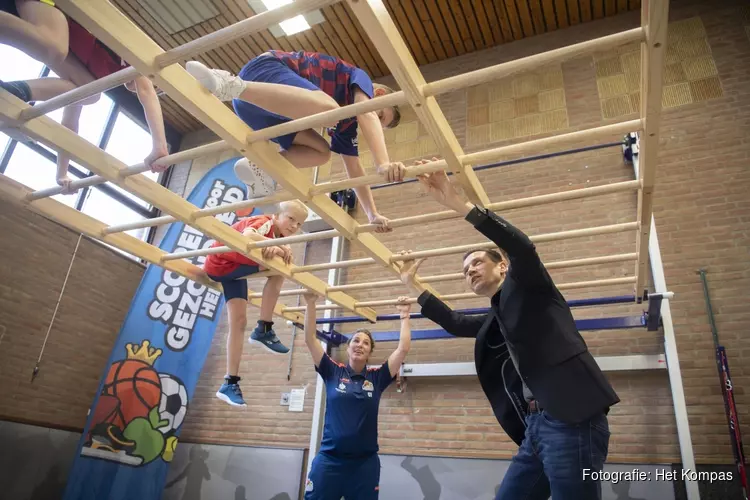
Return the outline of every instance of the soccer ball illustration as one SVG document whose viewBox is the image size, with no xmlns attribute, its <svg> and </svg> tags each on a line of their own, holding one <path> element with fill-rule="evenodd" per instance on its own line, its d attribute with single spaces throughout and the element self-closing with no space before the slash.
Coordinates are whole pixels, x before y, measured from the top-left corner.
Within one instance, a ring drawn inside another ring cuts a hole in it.
<svg viewBox="0 0 750 500">
<path fill-rule="evenodd" d="M 183 421 L 187 410 L 188 400 L 186 389 L 180 380 L 173 376 L 168 374 L 160 374 L 161 388 L 161 399 L 159 405 L 159 414 L 161 419 L 167 421 L 169 425 L 159 428 L 162 433 L 167 434 L 174 432 L 179 428 Z"/>
</svg>

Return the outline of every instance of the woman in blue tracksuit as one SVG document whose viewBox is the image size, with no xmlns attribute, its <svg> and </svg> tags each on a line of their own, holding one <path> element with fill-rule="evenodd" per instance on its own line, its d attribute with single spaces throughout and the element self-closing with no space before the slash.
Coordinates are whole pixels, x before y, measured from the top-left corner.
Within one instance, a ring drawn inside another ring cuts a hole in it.
<svg viewBox="0 0 750 500">
<path fill-rule="evenodd" d="M 314 460 L 306 484 L 305 500 L 340 500 L 342 496 L 347 500 L 377 500 L 379 491 L 380 463 L 378 456 L 377 431 L 378 408 L 381 395 L 395 377 L 410 348 L 411 333 L 409 315 L 411 305 L 403 303 L 396 306 L 400 314 L 401 327 L 398 347 L 380 367 L 367 368 L 367 361 L 374 348 L 374 341 L 370 332 L 363 328 L 353 334 L 347 346 L 348 361 L 346 365 L 335 362 L 326 354 L 316 336 L 316 295 L 306 295 L 305 338 L 317 371 L 325 382 L 327 399 L 324 428 L 320 451 Z M 406 297 L 400 297 L 399 302 L 405 302 Z"/>
</svg>

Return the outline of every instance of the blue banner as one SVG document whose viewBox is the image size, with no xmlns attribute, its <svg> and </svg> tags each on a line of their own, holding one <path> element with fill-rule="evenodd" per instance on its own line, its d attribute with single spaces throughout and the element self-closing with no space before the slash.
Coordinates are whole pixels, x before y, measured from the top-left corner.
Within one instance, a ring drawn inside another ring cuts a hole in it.
<svg viewBox="0 0 750 500">
<path fill-rule="evenodd" d="M 156 500 L 161 498 L 168 467 L 174 453 L 180 431 L 225 302 L 221 293 L 154 265 L 149 265 L 134 297 L 103 375 L 87 421 L 69 477 L 64 500 Z M 237 159 L 230 159 L 211 169 L 191 192 L 187 200 L 202 209 L 244 200 L 247 187 L 235 177 L 233 166 Z M 183 223 L 173 223 L 159 246 L 166 252 L 193 250 L 210 246 L 213 240 Z M 235 212 L 215 215 L 222 223 L 233 224 L 237 217 Z M 206 257 L 196 257 L 189 260 L 200 267 Z"/>
</svg>

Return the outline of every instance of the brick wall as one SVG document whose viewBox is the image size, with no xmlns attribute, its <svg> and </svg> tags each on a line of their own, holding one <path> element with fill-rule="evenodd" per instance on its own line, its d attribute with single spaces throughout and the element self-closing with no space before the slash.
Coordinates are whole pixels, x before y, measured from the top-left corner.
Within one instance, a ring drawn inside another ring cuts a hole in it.
<svg viewBox="0 0 750 500">
<path fill-rule="evenodd" d="M 45 347 L 37 377 L 32 382 L 32 374 L 41 350 L 78 241 L 78 234 L 16 205 L 0 199 L 0 226 L 3 236 L 0 240 L 0 259 L 4 263 L 0 275 L 0 419 L 16 420 L 46 426 L 81 430 L 98 385 L 99 380 L 144 269 L 142 265 L 86 238 L 81 239 L 59 307 Z"/>
<path fill-rule="evenodd" d="M 681 26 L 701 26 L 710 52 L 670 53 L 670 64 L 691 64 L 680 80 L 675 66 L 670 84 L 683 86 L 665 95 L 655 214 L 669 289 L 677 293 L 672 306 L 696 459 L 701 463 L 729 463 L 731 455 L 709 331 L 696 268 L 708 267 L 720 335 L 729 352 L 744 432 L 750 432 L 745 387 L 750 381 L 745 359 L 750 350 L 745 332 L 750 322 L 745 290 L 750 281 L 748 227 L 750 212 L 746 193 L 750 185 L 747 132 L 750 115 L 750 41 L 745 27 L 750 24 L 739 2 L 672 1 L 670 21 Z M 243 361 L 243 385 L 250 407 L 245 412 L 227 408 L 212 397 L 224 371 L 226 324 L 218 329 L 183 436 L 188 440 L 299 446 L 308 444 L 312 395 L 309 390 L 304 413 L 292 415 L 277 403 L 281 392 L 316 382 L 301 336 L 296 337 L 290 381 L 285 380 L 288 361 L 247 349 Z M 408 380 L 406 392 L 388 391 L 381 405 L 381 445 L 383 452 L 508 458 L 515 449 L 496 423 L 476 381 L 470 378 Z M 612 409 L 610 461 L 680 461 L 669 382 L 665 371 L 607 374 L 623 402 Z M 612 148 L 485 171 L 478 174 L 492 202 L 633 179 L 632 167 L 623 163 L 620 149 Z M 578 130 L 637 116 L 630 112 L 635 98 L 626 68 L 614 71 L 621 53 L 576 58 L 561 64 L 566 121 L 554 121 L 555 133 Z M 531 235 L 632 221 L 635 215 L 635 196 L 629 193 L 508 211 L 501 214 Z M 634 13 L 548 34 L 423 67 L 427 81 L 434 80 L 637 26 L 640 15 Z M 441 96 L 438 100 L 455 133 L 467 152 L 498 146 L 539 131 L 530 117 L 496 131 L 475 112 L 485 90 L 474 89 Z M 481 236 L 459 220 L 394 231 L 381 239 L 390 250 L 418 250 L 482 241 Z M 635 236 L 632 232 L 538 244 L 539 252 L 545 262 L 634 251 Z M 584 332 L 594 355 L 654 354 L 662 352 L 662 332 L 630 331 Z M 391 218 L 441 210 L 412 184 L 374 192 L 380 210 Z M 471 361 L 471 340 L 416 341 L 408 362 Z M 557 284 L 633 275 L 633 263 L 552 270 Z M 421 125 L 414 130 L 412 111 L 404 110 L 405 134 L 388 135 L 401 160 L 431 152 Z M 575 310 L 577 319 L 639 313 L 644 306 L 625 305 Z M 423 275 L 457 272 L 461 267 L 458 255 L 429 259 L 423 266 Z M 632 293 L 629 285 L 566 290 L 568 299 Z M 513 109 L 514 119 L 544 112 L 540 94 L 538 110 L 530 101 L 497 104 L 505 98 L 501 92 L 496 102 L 498 109 Z M 378 266 L 351 268 L 343 276 L 345 283 L 386 279 Z M 187 184 L 194 185 L 205 170 L 231 154 L 194 161 Z M 393 297 L 405 291 L 397 288 L 353 292 L 361 300 Z M 306 264 L 328 260 L 327 244 L 315 243 L 308 248 Z M 462 282 L 437 283 L 440 293 L 466 292 Z M 372 361 L 381 362 L 395 345 L 379 344 Z M 485 305 L 482 299 L 455 302 L 456 308 Z M 340 161 L 332 161 L 332 179 L 344 176 Z M 279 324 L 280 338 L 289 343 L 292 332 Z M 699 80 L 717 77 L 721 87 L 708 87 Z M 364 256 L 360 249 L 349 247 L 346 259 Z M 709 58 L 716 69 L 695 63 L 692 58 Z M 376 330 L 393 330 L 397 324 L 380 324 Z M 430 323 L 416 320 L 414 328 L 424 328 Z M 558 92 L 554 110 L 562 114 Z M 301 262 L 302 247 L 296 247 L 297 263 Z M 251 323 L 258 313 L 250 311 Z"/>
<path fill-rule="evenodd" d="M 257 347 L 245 344 L 240 370 L 242 391 L 248 404 L 247 410 L 239 410 L 229 406 L 215 398 L 215 394 L 226 372 L 226 342 L 228 333 L 227 314 L 223 313 L 196 389 L 193 402 L 183 428 L 182 439 L 189 441 L 236 444 L 266 445 L 302 448 L 308 447 L 314 397 L 315 373 L 300 330 L 292 341 L 292 329 L 282 321 L 277 321 L 274 327 L 283 344 L 293 347 L 290 365 L 288 356 L 273 356 Z M 193 161 L 185 186 L 186 196 L 209 169 L 226 160 L 238 156 L 233 151 L 204 157 Z M 330 253 L 330 241 L 310 242 L 306 249 L 304 244 L 292 245 L 296 264 L 328 261 Z M 280 405 L 281 393 L 308 385 L 304 411 L 299 413 L 288 411 L 288 407 Z M 258 319 L 258 308 L 248 306 L 248 335 Z M 265 279 L 248 280 L 250 291 L 261 292 Z M 297 297 L 282 297 L 282 302 L 289 306 L 298 306 Z M 327 279 L 326 273 L 317 273 L 318 278 Z"/>
</svg>

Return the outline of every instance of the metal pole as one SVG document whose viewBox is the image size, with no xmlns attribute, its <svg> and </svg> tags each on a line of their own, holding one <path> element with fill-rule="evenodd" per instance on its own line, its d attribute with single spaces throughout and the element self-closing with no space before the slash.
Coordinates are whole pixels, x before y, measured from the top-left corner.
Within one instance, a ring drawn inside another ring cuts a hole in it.
<svg viewBox="0 0 750 500">
<path fill-rule="evenodd" d="M 316 378 L 315 396 L 307 466 L 305 477 L 309 475 L 313 461 L 319 449 L 322 435 L 326 405 L 326 398 L 325 385 L 323 380 L 319 374 Z M 345 238 L 339 236 L 332 239 L 331 244 L 330 262 L 336 262 L 342 260 L 344 250 Z M 330 286 L 339 284 L 340 276 L 340 269 L 334 268 L 329 270 L 327 283 Z M 323 328 L 325 333 L 330 334 L 333 330 L 333 325 L 327 325 Z M 322 348 L 327 353 L 329 349 L 328 343 L 321 341 Z M 329 310 L 324 311 L 324 318 L 330 318 L 333 313 Z M 316 183 L 319 172 L 317 168 L 313 176 Z"/>
<path fill-rule="evenodd" d="M 294 347 L 295 341 L 297 334 L 298 328 L 299 328 L 296 324 L 292 323 L 292 338 L 291 338 L 287 372 L 287 380 L 290 381 L 291 377 L 293 357 Z M 301 262 L 304 265 L 306 262 L 306 256 L 309 245 L 309 242 L 306 242 L 303 248 L 303 252 Z M 319 166 L 314 167 L 313 179 L 313 183 L 317 182 L 319 171 Z M 301 296 L 297 296 L 297 305 L 299 306 L 301 303 Z M 303 332 L 304 334 L 304 327 Z"/>
<path fill-rule="evenodd" d="M 665 353 L 674 409 L 682 463 L 684 469 L 696 470 L 696 465 L 692 442 L 679 358 L 676 343 L 676 337 L 671 312 L 670 300 L 663 300 L 661 310 L 663 324 Z M 655 222 L 652 214 L 648 249 L 655 292 L 664 293 L 668 292 L 661 253 L 657 235 Z M 700 500 L 700 493 L 697 481 L 686 476 L 684 480 L 688 500 Z M 638 177 L 638 156 L 634 156 L 633 164 L 636 180 Z"/>
</svg>

